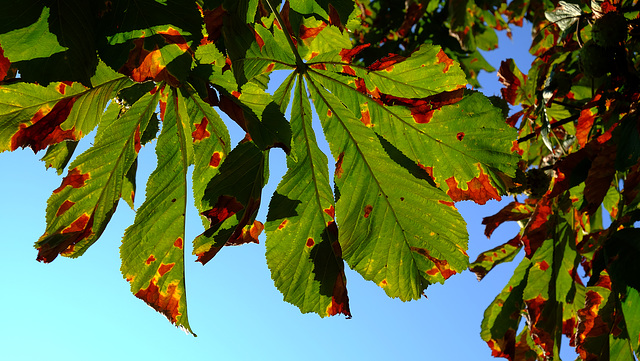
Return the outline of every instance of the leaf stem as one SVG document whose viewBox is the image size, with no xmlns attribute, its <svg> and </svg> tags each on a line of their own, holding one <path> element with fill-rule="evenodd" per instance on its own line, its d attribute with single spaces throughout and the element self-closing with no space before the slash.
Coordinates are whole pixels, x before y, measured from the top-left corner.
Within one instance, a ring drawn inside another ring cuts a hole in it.
<svg viewBox="0 0 640 361">
<path fill-rule="evenodd" d="M 279 11 L 277 11 L 271 0 L 265 0 L 271 10 L 275 16 L 282 29 L 285 33 L 287 35 L 286 38 L 293 53 L 296 59 L 297 72 L 301 74 L 306 73 L 306 69 L 307 67 L 300 56 L 294 43 L 293 42 L 292 35 L 289 31 L 281 17 Z"/>
</svg>

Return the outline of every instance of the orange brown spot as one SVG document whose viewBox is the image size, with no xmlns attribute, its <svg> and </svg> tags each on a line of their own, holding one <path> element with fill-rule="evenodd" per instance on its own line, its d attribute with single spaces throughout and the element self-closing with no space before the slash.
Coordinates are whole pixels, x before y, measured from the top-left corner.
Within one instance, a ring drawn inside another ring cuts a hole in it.
<svg viewBox="0 0 640 361">
<path fill-rule="evenodd" d="M 368 218 L 370 214 L 373 209 L 372 205 L 366 205 L 364 209 L 364 218 Z"/>
<path fill-rule="evenodd" d="M 368 108 L 366 108 L 361 110 L 361 114 L 362 116 L 361 120 L 364 125 L 370 128 L 373 127 L 373 123 L 372 125 L 371 120 L 370 114 Z"/>
<path fill-rule="evenodd" d="M 265 72 L 269 72 L 273 71 L 273 70 L 275 66 L 275 62 L 274 64 L 273 62 L 269 64 L 265 70 Z"/>
<path fill-rule="evenodd" d="M 455 208 L 454 203 L 454 202 L 447 201 L 441 200 L 438 201 L 438 202 L 444 205 L 448 205 L 447 206 Z"/>
<path fill-rule="evenodd" d="M 328 208 L 322 210 L 332 218 L 335 218 L 335 209 L 333 205 Z"/>
<path fill-rule="evenodd" d="M 540 270 L 545 271 L 549 268 L 549 264 L 545 261 L 544 260 L 541 262 L 539 262 L 536 264 Z"/>
<path fill-rule="evenodd" d="M 309 28 L 303 25 L 300 26 L 300 30 L 299 35 L 300 39 L 304 41 L 306 45 L 307 44 L 311 41 L 307 39 L 310 39 L 315 38 L 327 25 L 327 24 L 323 22 L 320 26 L 313 28 Z"/>
<path fill-rule="evenodd" d="M 175 264 L 176 263 L 171 263 L 167 264 L 161 264 L 158 269 L 158 272 L 161 277 L 172 269 Z"/>
<path fill-rule="evenodd" d="M 445 180 L 449 188 L 447 191 L 447 195 L 449 195 L 453 201 L 472 200 L 481 205 L 485 204 L 487 201 L 492 199 L 501 200 L 501 197 L 498 193 L 496 188 L 491 185 L 489 178 L 483 171 L 479 165 L 480 175 L 471 179 L 471 180 L 467 182 L 467 189 L 458 188 L 458 182 L 455 177 L 451 177 Z"/>
<path fill-rule="evenodd" d="M 192 137 L 194 142 L 200 141 L 209 137 L 210 137 L 210 133 L 207 129 L 208 123 L 207 117 L 203 117 L 200 123 L 193 124 L 195 125 L 195 129 L 192 133 Z"/>
<path fill-rule="evenodd" d="M 222 159 L 222 153 L 217 151 L 215 152 L 214 152 L 209 163 L 210 166 L 215 168 L 219 167 L 220 164 Z"/>
<path fill-rule="evenodd" d="M 139 152 L 141 148 L 141 139 L 140 124 L 138 124 L 135 131 L 134 136 L 134 149 L 136 153 L 140 153 Z"/>
<path fill-rule="evenodd" d="M 78 168 L 73 168 L 63 180 L 61 186 L 54 190 L 53 193 L 58 193 L 62 191 L 65 187 L 70 186 L 74 188 L 79 188 L 84 186 L 85 182 L 90 178 L 89 174 L 82 174 Z"/>
<path fill-rule="evenodd" d="M 458 272 L 452 269 L 446 260 L 441 260 L 431 256 L 428 250 L 423 248 L 415 247 L 410 247 L 411 251 L 416 252 L 425 257 L 435 264 L 432 269 L 426 271 L 427 274 L 433 276 L 437 275 L 439 272 L 443 276 L 445 280 Z"/>
<path fill-rule="evenodd" d="M 447 56 L 445 52 L 442 49 L 438 52 L 437 56 L 437 60 L 436 64 L 439 64 L 444 63 L 443 73 L 446 73 L 454 63 L 452 59 Z"/>
<path fill-rule="evenodd" d="M 462 141 L 465 135 L 465 133 L 464 132 L 461 132 L 457 133 L 456 137 L 458 141 Z"/>
<path fill-rule="evenodd" d="M 173 283 L 168 285 L 166 292 L 161 292 L 156 283 L 156 279 L 155 278 L 150 281 L 149 286 L 145 289 L 141 289 L 134 295 L 141 299 L 157 311 L 165 315 L 172 323 L 176 324 L 178 320 L 177 319 L 181 314 L 179 309 L 180 309 L 181 292 L 177 289 L 177 284 Z"/>
<path fill-rule="evenodd" d="M 60 125 L 67 119 L 75 102 L 75 97 L 60 99 L 49 112 L 47 108 L 40 108 L 30 120 L 31 125 L 23 123 L 19 125 L 19 129 L 11 138 L 11 151 L 15 150 L 19 147 L 30 147 L 35 153 L 47 147 L 47 146 L 61 142 L 65 140 L 75 140 L 74 128 L 66 130 L 61 129 Z"/>
<path fill-rule="evenodd" d="M 56 217 L 58 217 L 65 213 L 65 212 L 75 204 L 76 203 L 68 200 L 65 200 L 61 206 L 58 209 L 56 213 Z"/>
<path fill-rule="evenodd" d="M 62 234 L 76 232 L 80 232 L 84 230 L 88 224 L 90 219 L 89 215 L 85 213 L 83 213 L 83 214 L 67 227 L 63 229 L 60 233 Z"/>
<path fill-rule="evenodd" d="M 344 152 L 343 152 L 339 154 L 338 160 L 335 166 L 335 177 L 337 178 L 341 178 L 344 172 L 343 168 L 342 170 L 342 165 L 344 158 Z"/>
<path fill-rule="evenodd" d="M 159 34 L 161 34 L 167 44 L 172 44 L 176 45 L 184 52 L 188 52 L 192 53 L 192 52 L 186 40 L 179 31 L 171 27 L 165 31 L 158 31 Z"/>
<path fill-rule="evenodd" d="M 279 230 L 283 229 L 286 225 L 287 225 L 288 221 L 286 218 L 285 221 L 284 219 L 278 227 Z"/>
<path fill-rule="evenodd" d="M 216 203 L 213 208 L 209 210 L 201 213 L 202 215 L 208 218 L 212 225 L 220 223 L 229 218 L 245 207 L 234 197 L 230 196 L 223 195 L 218 198 Z"/>
<path fill-rule="evenodd" d="M 370 46 L 370 44 L 362 44 L 364 45 L 359 45 L 352 49 L 342 49 L 340 52 L 341 60 L 347 63 L 351 63 L 353 57 L 359 53 L 364 49 Z"/>
<path fill-rule="evenodd" d="M 349 66 L 345 65 L 342 66 L 343 71 L 342 72 L 349 75 L 356 76 L 356 74 L 353 68 Z"/>
<path fill-rule="evenodd" d="M 315 244 L 315 243 L 312 237 L 308 238 L 306 242 L 306 246 L 309 247 L 309 248 L 314 246 Z"/>
</svg>

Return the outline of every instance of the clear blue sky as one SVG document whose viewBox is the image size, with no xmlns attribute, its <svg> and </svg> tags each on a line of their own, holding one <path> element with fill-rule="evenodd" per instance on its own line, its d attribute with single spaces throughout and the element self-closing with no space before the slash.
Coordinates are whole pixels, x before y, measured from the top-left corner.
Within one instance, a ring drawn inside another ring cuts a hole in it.
<svg viewBox="0 0 640 361">
<path fill-rule="evenodd" d="M 484 310 L 507 282 L 516 264 L 502 265 L 480 282 L 468 271 L 450 278 L 445 285 L 433 285 L 426 291 L 428 298 L 406 303 L 388 298 L 380 288 L 351 271 L 347 272 L 349 296 L 353 318 L 348 320 L 341 316 L 323 319 L 313 314 L 300 314 L 298 308 L 282 301 L 282 296 L 273 285 L 264 257 L 264 234 L 260 244 L 225 248 L 206 266 L 196 263 L 189 248 L 186 262 L 189 321 L 198 338 L 188 336 L 130 293 L 128 283 L 121 277 L 118 249 L 125 228 L 133 222 L 134 214 L 123 201 L 100 240 L 80 259 L 57 258 L 52 264 L 37 263 L 33 244 L 44 231 L 46 200 L 62 179 L 52 170 L 44 171 L 44 163 L 37 161 L 45 152 L 35 155 L 29 150 L 0 154 L 2 201 L 0 224 L 3 228 L 2 249 L 5 255 L 0 267 L 4 275 L 1 299 L 3 326 L 0 330 L 0 358 L 7 360 L 121 360 L 145 359 L 160 360 L 185 359 L 243 360 L 492 360 L 489 349 L 479 335 Z M 511 199 L 480 206 L 465 201 L 457 205 L 468 224 L 471 261 L 481 252 L 512 238 L 518 230 L 516 224 L 500 227 L 489 241 L 483 234 L 482 217 L 495 213 Z M 530 40 L 529 29 L 514 29 L 514 42 L 501 35 L 499 50 L 487 54 L 487 59 L 498 69 L 501 59 L 526 54 Z M 155 166 L 155 152 L 148 146 L 142 150 L 137 205 L 141 205 L 145 179 Z M 262 195 L 268 200 L 284 171 L 284 154 L 278 150 L 272 152 L 270 182 Z M 199 217 L 193 207 L 187 214 L 187 240 L 191 240 L 202 231 Z M 500 93 L 496 74 L 482 73 L 480 81 L 487 96 Z M 516 63 L 524 72 L 529 68 L 531 57 L 516 57 Z M 257 219 L 265 221 L 267 200 Z M 243 135 L 235 132 L 236 141 Z"/>
</svg>

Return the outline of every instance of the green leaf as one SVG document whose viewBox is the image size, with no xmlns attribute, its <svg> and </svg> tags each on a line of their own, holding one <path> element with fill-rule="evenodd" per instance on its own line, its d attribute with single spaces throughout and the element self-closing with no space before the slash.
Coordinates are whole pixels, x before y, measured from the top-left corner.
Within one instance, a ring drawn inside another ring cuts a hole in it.
<svg viewBox="0 0 640 361">
<path fill-rule="evenodd" d="M 4 28 L 10 32 L 0 35 L 0 42 L 7 51 L 6 55 L 12 63 L 13 67 L 17 68 L 23 81 L 37 82 L 44 85 L 54 81 L 78 81 L 89 87 L 89 80 L 94 73 L 98 62 L 95 45 L 95 18 L 92 4 L 86 1 L 78 0 L 72 0 L 61 2 L 52 2 L 46 6 L 42 6 L 42 2 L 30 4 L 20 3 L 20 9 L 5 9 L 5 12 L 15 17 L 4 22 L 11 25 Z M 41 10 L 39 18 L 35 21 L 34 14 Z"/>
<path fill-rule="evenodd" d="M 61 186 L 54 191 L 48 202 L 47 211 L 47 227 L 44 234 L 35 245 L 39 250 L 38 260 L 50 262 L 60 254 L 73 257 L 81 256 L 101 235 L 115 210 L 122 193 L 123 180 L 137 157 L 140 145 L 140 135 L 146 126 L 158 102 L 159 92 L 144 96 L 129 109 L 122 117 L 106 119 L 100 124 L 93 146 L 79 156 L 71 163 L 69 172 L 62 182 Z"/>
<path fill-rule="evenodd" d="M 284 300 L 298 306 L 303 313 L 314 312 L 323 317 L 342 313 L 350 317 L 345 275 L 335 218 L 335 208 L 328 176 L 327 158 L 318 147 L 312 125 L 312 111 L 302 79 L 299 75 L 295 90 L 292 111 L 293 149 L 287 159 L 288 170 L 279 184 L 269 205 L 269 212 L 265 226 L 267 234 L 266 249 L 267 263 L 270 269 L 275 285 L 284 295 Z"/>
<path fill-rule="evenodd" d="M 516 349 L 516 334 L 521 318 L 521 311 L 524 306 L 523 294 L 532 264 L 529 259 L 524 258 L 515 270 L 511 278 L 500 294 L 497 296 L 485 311 L 481 327 L 481 336 L 491 349 L 493 357 L 504 357 L 514 361 Z"/>
<path fill-rule="evenodd" d="M 146 199 L 137 212 L 134 224 L 126 230 L 121 246 L 122 274 L 131 283 L 131 291 L 139 298 L 164 315 L 175 325 L 193 334 L 188 321 L 185 287 L 184 264 L 184 249 L 185 215 L 187 200 L 187 172 L 193 156 L 190 136 L 191 129 L 184 99 L 178 90 L 173 89 L 169 91 L 162 131 L 156 147 L 158 166 L 151 175 L 147 184 Z"/>
<path fill-rule="evenodd" d="M 502 184 L 503 174 L 513 176 L 519 157 L 511 151 L 516 131 L 505 124 L 500 112 L 482 94 L 474 93 L 464 97 L 461 90 L 448 93 L 441 93 L 430 98 L 416 100 L 381 96 L 391 104 L 400 104 L 399 106 L 385 105 L 354 89 L 356 85 L 348 77 L 332 75 L 327 72 L 311 69 L 310 72 L 328 89 L 339 97 L 361 120 L 365 124 L 383 137 L 426 171 L 436 184 L 440 187 L 455 201 L 471 199 L 478 203 L 483 204 L 490 199 L 501 199 L 500 195 L 505 191 Z"/>
<path fill-rule="evenodd" d="M 244 140 L 233 149 L 220 167 L 219 172 L 207 184 L 201 200 L 196 201 L 205 212 L 200 213 L 209 220 L 206 231 L 195 239 L 193 254 L 198 255 L 198 261 L 205 264 L 213 258 L 224 245 L 238 245 L 246 243 L 258 243 L 258 236 L 264 228 L 255 218 L 260 205 L 262 189 L 268 180 L 268 151 L 262 151 L 253 142 Z"/>
<path fill-rule="evenodd" d="M 336 204 L 336 216 L 339 227 L 339 236 L 344 258 L 350 266 L 365 278 L 381 286 L 390 297 L 398 297 L 403 300 L 417 299 L 428 285 L 435 282 L 442 282 L 453 274 L 462 271 L 468 264 L 468 257 L 465 253 L 467 236 L 464 222 L 444 193 L 424 180 L 416 178 L 405 169 L 389 158 L 376 134 L 364 124 L 334 95 L 321 88 L 312 76 L 307 77 L 312 98 L 336 163 L 335 183 L 340 196 Z M 431 219 L 431 214 L 438 214 L 438 222 Z M 416 209 L 424 210 L 417 214 Z"/>
<path fill-rule="evenodd" d="M 185 100 L 188 114 L 193 127 L 193 131 L 191 135 L 193 142 L 194 154 L 193 191 L 195 204 L 200 212 L 206 211 L 206 202 L 203 202 L 206 186 L 213 177 L 219 173 L 220 166 L 224 161 L 231 150 L 230 145 L 230 136 L 224 123 L 217 113 L 197 95 L 194 91 L 191 90 L 186 92 Z M 206 218 L 203 217 L 203 224 L 207 226 Z"/>
<path fill-rule="evenodd" d="M 545 12 L 546 19 L 555 24 L 563 31 L 564 31 L 571 27 L 578 19 L 583 13 L 580 5 L 563 1 L 559 1 L 557 7 L 553 11 L 549 11 Z"/>
<path fill-rule="evenodd" d="M 78 141 L 65 141 L 52 145 L 48 147 L 45 156 L 41 160 L 45 162 L 46 168 L 52 168 L 56 169 L 58 175 L 62 174 L 68 163 L 71 159 L 74 151 L 77 146 Z"/>
</svg>

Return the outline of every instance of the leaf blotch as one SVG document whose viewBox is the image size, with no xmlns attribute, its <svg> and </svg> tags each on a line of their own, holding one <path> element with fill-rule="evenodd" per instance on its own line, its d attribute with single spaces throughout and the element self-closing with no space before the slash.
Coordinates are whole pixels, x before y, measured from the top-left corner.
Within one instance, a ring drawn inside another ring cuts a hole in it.
<svg viewBox="0 0 640 361">
<path fill-rule="evenodd" d="M 245 207 L 234 197 L 230 196 L 223 195 L 218 198 L 217 202 L 212 209 L 201 213 L 206 217 L 211 223 L 213 225 L 220 223 L 229 218 Z"/>
<path fill-rule="evenodd" d="M 179 311 L 181 294 L 177 289 L 177 285 L 173 283 L 169 284 L 166 292 L 161 292 L 156 283 L 156 279 L 155 278 L 150 281 L 149 286 L 145 289 L 141 289 L 135 293 L 135 296 L 141 299 L 157 311 L 165 315 L 173 324 L 177 324 L 177 319 L 181 314 Z"/>
<path fill-rule="evenodd" d="M 344 152 L 341 152 L 339 156 L 335 166 L 335 177 L 337 178 L 341 178 L 344 172 L 343 168 L 342 170 L 342 165 L 344 158 Z"/>
<path fill-rule="evenodd" d="M 549 264 L 545 261 L 544 260 L 541 262 L 536 263 L 536 265 L 540 270 L 545 271 L 549 268 Z"/>
<path fill-rule="evenodd" d="M 371 211 L 372 213 L 373 207 L 372 205 L 371 205 L 366 205 L 364 209 L 364 218 L 369 218 Z"/>
<path fill-rule="evenodd" d="M 192 133 L 192 137 L 194 142 L 197 142 L 207 138 L 211 135 L 209 131 L 207 130 L 208 122 L 207 118 L 203 117 L 201 122 L 196 124 L 195 125 L 195 129 Z"/>
<path fill-rule="evenodd" d="M 145 262 L 146 265 L 149 265 L 155 261 L 156 261 L 156 257 L 155 259 L 154 255 L 150 255 L 146 261 Z"/>
<path fill-rule="evenodd" d="M 140 124 L 138 124 L 135 131 L 134 136 L 134 149 L 137 155 L 140 152 L 141 148 L 141 139 Z"/>
<path fill-rule="evenodd" d="M 183 239 L 180 237 L 178 237 L 174 243 L 174 247 L 181 249 L 183 249 Z"/>
<path fill-rule="evenodd" d="M 284 219 L 278 227 L 279 230 L 283 229 L 287 225 L 288 221 L 286 218 L 285 221 Z"/>
<path fill-rule="evenodd" d="M 222 159 L 222 153 L 217 151 L 215 152 L 214 152 L 209 163 L 210 166 L 215 168 L 219 167 L 220 164 Z"/>
<path fill-rule="evenodd" d="M 23 123 L 19 125 L 19 129 L 11 138 L 11 150 L 13 151 L 20 147 L 30 147 L 35 153 L 52 144 L 56 144 L 65 140 L 75 140 L 74 132 L 74 128 L 66 130 L 61 129 L 60 125 L 68 118 L 76 99 L 72 97 L 63 99 L 57 102 L 51 110 L 44 116 L 46 109 L 41 109 L 32 117 L 30 126 Z"/>
<path fill-rule="evenodd" d="M 437 64 L 445 63 L 444 64 L 443 73 L 446 73 L 454 63 L 454 61 L 446 55 L 446 54 L 441 48 L 437 55 Z"/>
<path fill-rule="evenodd" d="M 54 190 L 53 193 L 58 193 L 68 186 L 75 188 L 81 188 L 90 177 L 88 173 L 82 174 L 78 168 L 73 168 L 63 180 L 61 186 Z"/>
<path fill-rule="evenodd" d="M 270 73 L 268 72 L 272 72 L 275 67 L 275 62 L 274 64 L 273 62 L 269 64 L 265 70 L 265 72 Z"/>
<path fill-rule="evenodd" d="M 58 209 L 56 213 L 56 217 L 58 217 L 62 215 L 63 214 L 75 204 L 76 203 L 68 200 L 65 200 L 63 203 Z"/>
<path fill-rule="evenodd" d="M 439 200 L 438 202 L 442 204 L 450 207 L 455 208 L 454 202 L 450 201 Z"/>
<path fill-rule="evenodd" d="M 80 231 L 86 230 L 85 229 L 89 223 L 89 221 L 91 218 L 88 214 L 84 213 L 79 217 L 72 223 L 61 231 L 61 234 L 77 232 L 82 232 Z"/>
<path fill-rule="evenodd" d="M 168 272 L 174 267 L 175 263 L 170 263 L 168 264 L 161 264 L 158 269 L 158 272 L 161 277 L 163 276 Z"/>
<path fill-rule="evenodd" d="M 366 126 L 370 128 L 374 126 L 373 125 L 371 122 L 371 119 L 369 110 L 366 108 L 360 111 L 362 116 L 360 121 Z"/>
<path fill-rule="evenodd" d="M 494 199 L 500 201 L 501 197 L 495 187 L 491 184 L 488 176 L 483 172 L 482 168 L 478 167 L 480 170 L 480 175 L 471 179 L 471 180 L 467 182 L 467 189 L 458 188 L 458 182 L 455 177 L 451 177 L 445 180 L 449 189 L 447 191 L 447 195 L 449 195 L 453 201 L 472 200 L 479 204 L 483 205 L 489 200 Z"/>
<path fill-rule="evenodd" d="M 335 209 L 333 205 L 328 208 L 322 210 L 332 218 L 332 219 L 335 218 Z"/>
<path fill-rule="evenodd" d="M 415 247 L 410 247 L 410 250 L 419 254 L 430 260 L 430 261 L 434 263 L 434 268 L 425 271 L 428 275 L 433 276 L 437 275 L 438 273 L 442 275 L 445 280 L 458 272 L 452 269 L 451 268 L 447 260 L 441 260 L 431 256 L 428 250 L 423 248 Z"/>
</svg>

